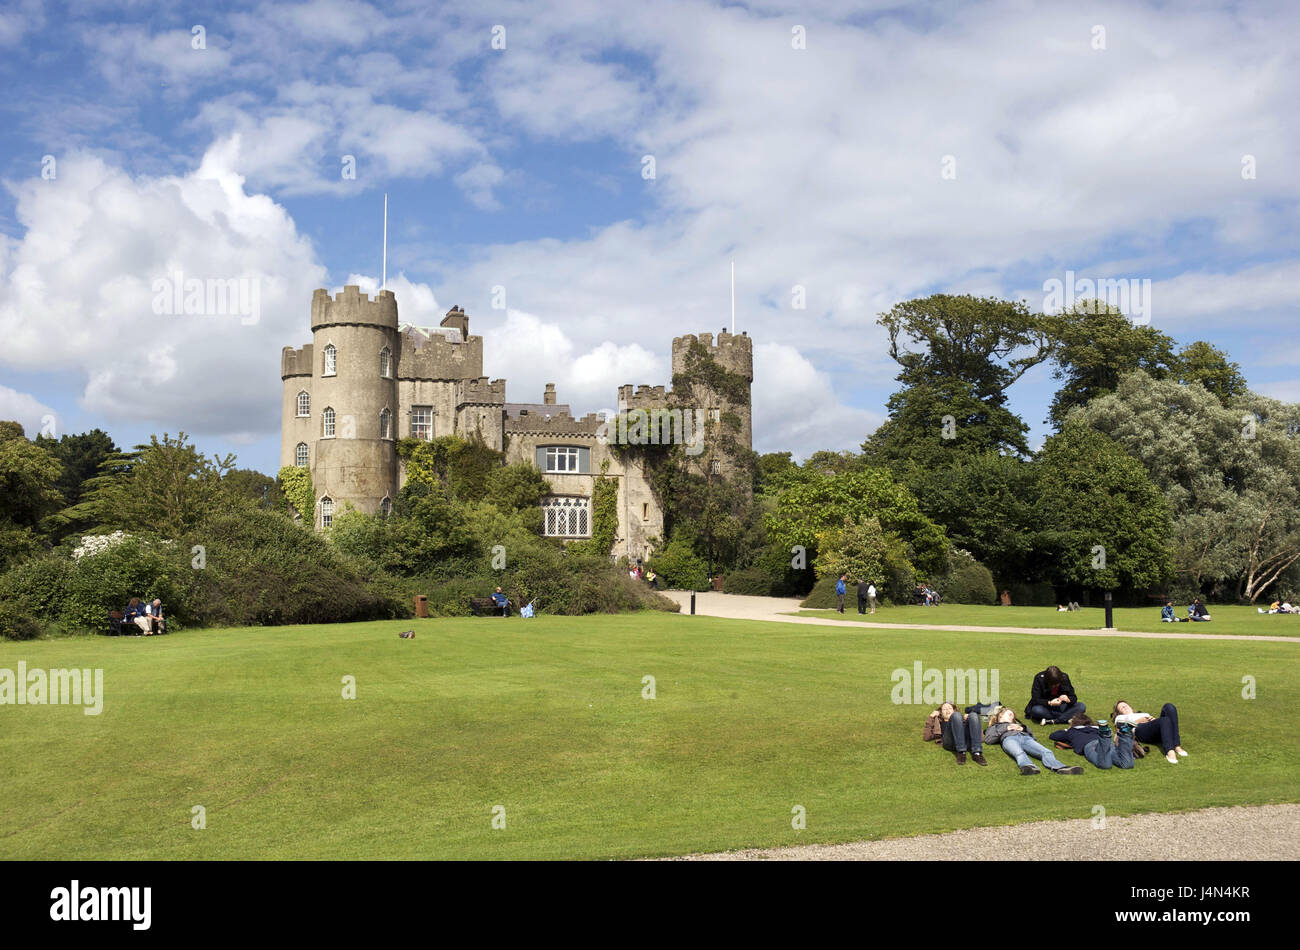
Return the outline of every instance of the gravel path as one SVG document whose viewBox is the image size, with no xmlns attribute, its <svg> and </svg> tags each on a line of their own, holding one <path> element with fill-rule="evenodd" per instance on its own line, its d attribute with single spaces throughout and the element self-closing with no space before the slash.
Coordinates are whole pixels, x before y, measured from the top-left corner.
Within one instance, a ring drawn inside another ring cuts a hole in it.
<svg viewBox="0 0 1300 950">
<path fill-rule="evenodd" d="M 1050 840 L 1054 850 L 1078 860 L 1238 861 L 1251 860 L 1296 860 L 1300 855 L 1300 804 L 1211 808 L 1187 813 L 1165 813 L 1106 818 L 1104 828 L 1094 828 L 1092 819 L 1032 822 L 1013 826 L 972 829 L 942 834 L 833 845 L 814 845 L 690 855 L 668 860 L 785 860 L 789 861 L 870 860 L 1042 860 L 1044 842 Z"/>
<path fill-rule="evenodd" d="M 842 620 L 811 616 L 792 616 L 787 614 L 800 610 L 800 599 L 738 595 L 715 592 L 697 593 L 696 614 L 729 619 L 742 619 L 897 630 L 929 630 L 990 633 L 994 632 L 1052 636 L 1113 637 L 1163 639 L 1258 641 L 1300 643 L 1300 638 L 1261 635 L 1191 634 L 1127 631 L 1094 629 L 1090 630 L 1043 628 L 925 624 L 895 624 Z M 665 595 L 679 603 L 684 612 L 689 612 L 690 592 L 666 590 Z"/>
</svg>

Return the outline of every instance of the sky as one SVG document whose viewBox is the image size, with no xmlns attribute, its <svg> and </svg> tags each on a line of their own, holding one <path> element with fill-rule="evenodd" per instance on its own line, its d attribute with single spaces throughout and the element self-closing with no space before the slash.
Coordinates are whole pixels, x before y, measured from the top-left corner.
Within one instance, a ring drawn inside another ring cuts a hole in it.
<svg viewBox="0 0 1300 950">
<path fill-rule="evenodd" d="M 356 283 L 373 293 L 380 281 L 384 193 L 389 197 L 387 276 L 403 321 L 433 326 L 456 304 L 485 341 L 485 374 L 507 380 L 509 401 L 539 401 L 546 381 L 576 413 L 613 408 L 620 383 L 668 384 L 671 337 L 730 326 L 730 263 L 735 261 L 736 327 L 754 338 L 754 448 L 761 452 L 855 449 L 883 418 L 897 369 L 876 317 L 901 301 L 940 292 L 995 295 L 1044 310 L 1053 280 L 1136 281 L 1143 319 L 1184 344 L 1202 338 L 1230 352 L 1254 389 L 1291 402 L 1300 400 L 1297 81 L 1300 4 L 1230 3 L 838 2 L 506 2 L 438 5 L 330 0 L 181 7 L 168 4 L 8 0 L 0 10 L 0 111 L 0 416 L 55 435 L 102 427 L 123 447 L 184 430 L 206 454 L 236 453 L 240 465 L 273 474 L 279 466 L 280 348 L 308 343 L 311 291 Z M 188 314 L 158 287 L 180 275 L 244 289 L 243 303 Z M 1039 365 L 1007 393 L 1039 446 L 1055 382 Z"/>
</svg>

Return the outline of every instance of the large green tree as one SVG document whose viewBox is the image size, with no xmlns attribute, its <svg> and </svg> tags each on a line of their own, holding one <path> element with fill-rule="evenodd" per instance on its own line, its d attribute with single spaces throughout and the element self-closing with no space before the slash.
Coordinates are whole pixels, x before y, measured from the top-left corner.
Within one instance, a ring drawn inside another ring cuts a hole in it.
<svg viewBox="0 0 1300 950">
<path fill-rule="evenodd" d="M 1172 572 L 1169 552 L 1170 516 L 1167 501 L 1141 465 L 1109 437 L 1073 421 L 1047 440 L 1038 457 L 1037 517 L 1042 527 L 1043 548 L 1051 554 L 1051 577 L 1057 584 L 1087 588 L 1139 590 L 1164 583 Z"/>
<path fill-rule="evenodd" d="M 1198 383 L 1210 392 L 1225 406 L 1229 405 L 1233 400 L 1247 395 L 1249 388 L 1238 364 L 1229 360 L 1226 352 L 1204 341 L 1196 341 L 1180 349 L 1177 357 L 1176 368 L 1179 381 L 1185 383 Z"/>
<path fill-rule="evenodd" d="M 62 505 L 63 497 L 57 486 L 62 473 L 62 465 L 46 448 L 26 439 L 22 426 L 18 422 L 0 421 L 0 572 L 40 550 L 44 542 L 46 520 Z"/>
<path fill-rule="evenodd" d="M 1115 393 L 1097 399 L 1075 414 L 1079 421 L 1109 436 L 1140 462 L 1167 499 L 1173 514 L 1173 564 L 1183 587 L 1196 592 L 1207 586 L 1232 588 L 1239 597 L 1254 601 L 1290 566 L 1300 561 L 1300 440 L 1294 436 L 1300 408 L 1248 392 L 1223 405 L 1215 393 L 1198 384 L 1181 384 L 1172 379 L 1156 380 L 1139 371 L 1123 378 Z"/>
<path fill-rule="evenodd" d="M 1059 431 L 1070 411 L 1116 389 L 1121 375 L 1141 369 L 1157 380 L 1167 377 L 1177 365 L 1172 337 L 1150 326 L 1135 324 L 1118 309 L 1099 301 L 1085 300 L 1076 303 L 1072 310 L 1045 318 L 1045 325 L 1053 340 L 1054 378 L 1063 381 L 1050 406 L 1048 419 Z"/>
</svg>

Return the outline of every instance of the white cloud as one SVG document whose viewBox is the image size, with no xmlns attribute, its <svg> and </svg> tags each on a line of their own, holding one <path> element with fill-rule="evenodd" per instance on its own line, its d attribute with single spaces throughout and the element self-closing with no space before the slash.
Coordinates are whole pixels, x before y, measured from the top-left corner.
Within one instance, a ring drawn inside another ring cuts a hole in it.
<svg viewBox="0 0 1300 950">
<path fill-rule="evenodd" d="M 754 346 L 753 425 L 756 452 L 791 451 L 800 459 L 820 449 L 857 451 L 864 440 L 883 420 L 882 414 L 845 405 L 836 394 L 827 375 L 821 372 L 793 346 L 779 343 L 759 343 Z"/>
<path fill-rule="evenodd" d="M 312 289 L 324 284 L 325 272 L 283 208 L 264 196 L 245 193 L 242 179 L 225 164 L 221 152 L 209 152 L 198 170 L 182 176 L 134 178 L 94 157 L 78 153 L 62 160 L 56 181 L 30 180 L 12 186 L 24 235 L 10 247 L 0 279 L 0 334 L 7 342 L 0 363 L 17 366 L 39 365 L 85 381 L 80 405 L 102 419 L 144 422 L 163 430 L 222 435 L 270 434 L 278 430 L 278 363 L 281 346 L 307 336 L 307 309 Z M 172 297 L 155 291 L 179 273 L 183 280 L 234 281 L 250 294 L 243 309 L 227 302 L 224 313 L 166 313 Z"/>
<path fill-rule="evenodd" d="M 0 420 L 17 421 L 22 425 L 26 436 L 30 439 L 43 432 L 51 432 L 59 436 L 57 415 L 53 409 L 38 400 L 35 396 L 0 384 Z M 52 430 L 46 426 L 53 426 Z"/>
</svg>

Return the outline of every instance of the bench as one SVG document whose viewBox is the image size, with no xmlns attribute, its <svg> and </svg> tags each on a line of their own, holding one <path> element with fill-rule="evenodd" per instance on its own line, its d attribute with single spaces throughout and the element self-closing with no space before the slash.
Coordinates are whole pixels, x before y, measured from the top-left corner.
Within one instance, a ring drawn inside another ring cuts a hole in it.
<svg viewBox="0 0 1300 950">
<path fill-rule="evenodd" d="M 124 635 L 122 628 L 124 621 L 124 612 L 113 610 L 108 611 L 108 628 L 107 635 L 112 636 L 117 636 Z"/>
<path fill-rule="evenodd" d="M 502 608 L 495 603 L 491 597 L 482 598 L 472 597 L 468 601 L 471 614 L 475 616 L 494 615 L 503 616 Z M 505 615 L 515 606 L 513 601 L 507 600 Z"/>
</svg>

